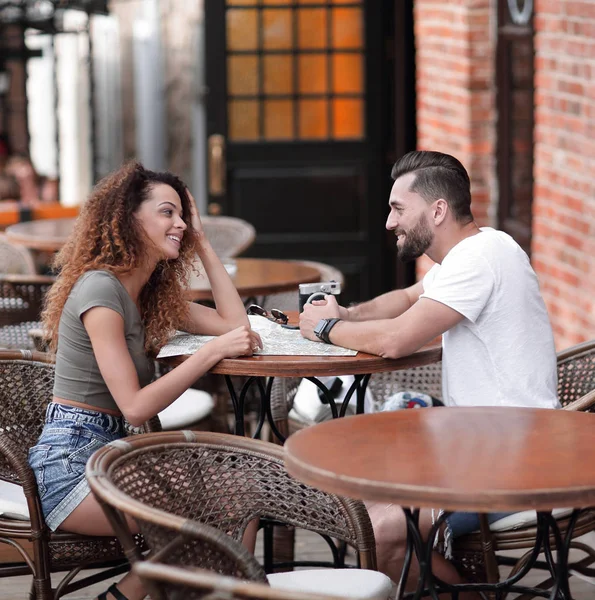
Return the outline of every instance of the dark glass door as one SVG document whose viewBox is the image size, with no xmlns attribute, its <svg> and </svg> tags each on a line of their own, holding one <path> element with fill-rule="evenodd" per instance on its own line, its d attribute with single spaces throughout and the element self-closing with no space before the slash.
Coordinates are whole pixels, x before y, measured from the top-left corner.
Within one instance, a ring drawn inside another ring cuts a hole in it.
<svg viewBox="0 0 595 600">
<path fill-rule="evenodd" d="M 318 260 L 337 266 L 347 276 L 346 300 L 363 300 L 392 286 L 394 276 L 387 267 L 386 239 L 383 233 L 390 182 L 387 146 L 392 143 L 387 90 L 391 77 L 385 77 L 388 61 L 383 13 L 393 3 L 376 0 L 222 0 L 205 3 L 207 45 L 209 213 L 237 216 L 251 222 L 257 230 L 257 241 L 249 251 L 250 256 Z"/>
</svg>

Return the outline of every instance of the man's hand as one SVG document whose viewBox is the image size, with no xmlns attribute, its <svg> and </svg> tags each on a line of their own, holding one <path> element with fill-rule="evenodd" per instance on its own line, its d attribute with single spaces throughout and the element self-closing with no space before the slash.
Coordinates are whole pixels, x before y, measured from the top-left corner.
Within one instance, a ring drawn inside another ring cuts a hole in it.
<svg viewBox="0 0 595 600">
<path fill-rule="evenodd" d="M 341 312 L 347 313 L 347 309 L 338 305 L 334 295 L 326 295 L 324 300 L 316 301 L 306 304 L 303 311 L 300 315 L 299 322 L 302 336 L 313 341 L 320 341 L 312 331 L 320 319 L 343 318 Z"/>
</svg>

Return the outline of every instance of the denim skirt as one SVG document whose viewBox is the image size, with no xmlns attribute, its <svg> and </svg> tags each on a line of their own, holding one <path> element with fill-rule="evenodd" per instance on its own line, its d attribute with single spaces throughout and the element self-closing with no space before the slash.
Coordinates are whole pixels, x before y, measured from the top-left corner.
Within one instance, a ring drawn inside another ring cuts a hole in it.
<svg viewBox="0 0 595 600">
<path fill-rule="evenodd" d="M 35 474 L 44 517 L 49 528 L 54 532 L 91 491 L 85 477 L 85 464 L 93 452 L 108 443 L 125 436 L 124 421 L 122 417 L 118 417 L 96 411 L 50 402 L 47 408 L 45 424 L 37 444 L 29 450 L 29 463 Z"/>
</svg>

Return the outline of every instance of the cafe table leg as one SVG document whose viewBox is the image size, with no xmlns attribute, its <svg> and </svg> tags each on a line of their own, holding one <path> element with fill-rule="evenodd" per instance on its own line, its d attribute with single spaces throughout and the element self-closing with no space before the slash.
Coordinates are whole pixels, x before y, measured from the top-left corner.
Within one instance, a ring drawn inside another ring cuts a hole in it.
<svg viewBox="0 0 595 600">
<path fill-rule="evenodd" d="M 437 600 L 441 594 L 450 593 L 455 599 L 461 592 L 477 592 L 484 596 L 481 592 L 489 592 L 500 600 L 504 600 L 509 592 L 527 595 L 519 596 L 517 600 L 525 600 L 534 596 L 544 597 L 553 600 L 572 600 L 569 583 L 569 570 L 568 557 L 574 529 L 582 510 L 575 510 L 569 518 L 565 534 L 563 535 L 557 522 L 550 511 L 537 513 L 537 523 L 535 545 L 530 555 L 520 568 L 506 579 L 497 583 L 471 583 L 451 585 L 441 580 L 432 573 L 432 556 L 436 537 L 442 524 L 450 513 L 444 512 L 437 518 L 429 533 L 427 541 L 423 540 L 419 527 L 419 509 L 403 508 L 407 524 L 407 540 L 405 560 L 398 587 L 398 597 L 417 600 L 425 595 Z M 551 590 L 518 585 L 533 567 L 542 550 L 554 585 Z M 415 592 L 405 593 L 405 587 L 414 554 L 419 562 L 420 574 Z M 556 554 L 554 559 L 550 538 Z M 591 576 L 593 569 L 586 569 Z"/>
</svg>

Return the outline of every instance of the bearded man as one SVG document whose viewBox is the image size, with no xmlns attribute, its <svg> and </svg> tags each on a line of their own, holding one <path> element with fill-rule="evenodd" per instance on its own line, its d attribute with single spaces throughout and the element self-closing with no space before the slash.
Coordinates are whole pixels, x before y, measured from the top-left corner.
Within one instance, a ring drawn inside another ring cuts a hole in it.
<svg viewBox="0 0 595 600">
<path fill-rule="evenodd" d="M 478 228 L 472 214 L 469 176 L 463 165 L 454 157 L 439 152 L 415 151 L 405 155 L 394 165 L 391 174 L 394 181 L 389 200 L 390 211 L 385 227 L 396 234 L 398 256 L 405 262 L 425 254 L 436 263 L 421 281 L 408 288 L 392 291 L 362 304 L 347 308 L 338 305 L 333 295 L 306 306 L 300 317 L 300 330 L 304 337 L 390 358 L 409 355 L 442 334 L 443 352 L 443 401 L 446 406 L 515 406 L 558 408 L 556 358 L 552 330 L 536 276 L 525 253 L 508 234 L 488 227 Z M 403 513 L 398 506 L 367 502 L 376 537 L 379 569 L 398 582 L 405 553 L 406 527 Z M 480 529 L 476 513 L 454 513 L 447 518 L 445 537 L 449 539 Z M 453 566 L 437 555 L 432 565 L 435 575 L 448 582 L 461 582 Z M 431 511 L 421 511 L 420 529 L 426 536 L 431 526 Z M 490 523 L 500 518 L 502 514 L 491 514 Z"/>
</svg>

